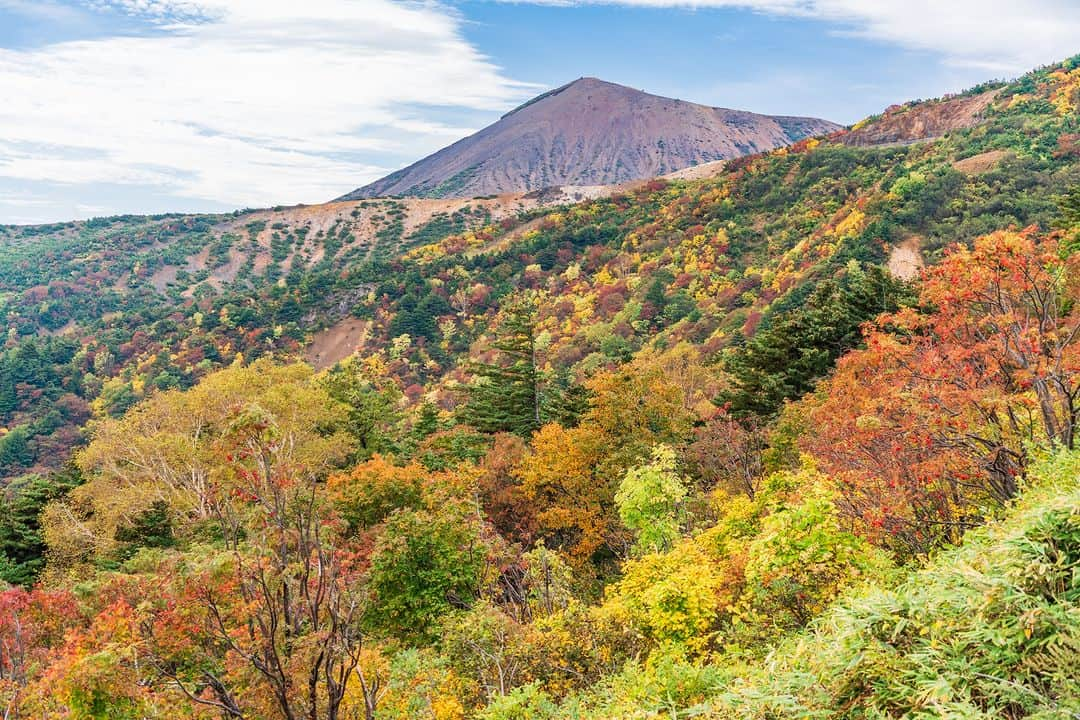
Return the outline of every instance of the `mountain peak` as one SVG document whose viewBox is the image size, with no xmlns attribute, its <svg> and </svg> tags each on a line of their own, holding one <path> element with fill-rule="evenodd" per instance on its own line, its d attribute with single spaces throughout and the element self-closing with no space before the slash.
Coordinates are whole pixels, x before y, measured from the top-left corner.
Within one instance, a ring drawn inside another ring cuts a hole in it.
<svg viewBox="0 0 1080 720">
<path fill-rule="evenodd" d="M 601 89 L 616 89 L 629 92 L 638 92 L 630 88 L 594 77 L 584 76 L 536 96 L 503 115 L 502 120 L 526 108 L 561 95 L 569 97 Z"/>
<path fill-rule="evenodd" d="M 685 101 L 680 101 L 646 92 L 647 91 L 600 78 L 592 76 L 583 76 L 559 88 L 554 92 L 571 89 L 578 91 L 592 91 L 597 89 L 618 91 L 631 94 L 652 97 L 658 97 L 679 102 L 687 102 Z"/>
<path fill-rule="evenodd" d="M 383 196 L 468 197 L 538 190 L 559 185 L 606 185 L 657 176 L 700 164 L 775 149 L 806 137 L 838 130 L 839 125 L 814 118 L 777 117 L 712 107 L 654 95 L 594 77 L 585 76 L 541 94 L 503 115 L 496 123 L 404 169 L 346 195 L 343 201 Z"/>
<path fill-rule="evenodd" d="M 599 84 L 608 85 L 618 85 L 615 83 L 609 82 L 593 76 L 583 76 L 567 84 L 567 86 L 583 86 Z"/>
</svg>

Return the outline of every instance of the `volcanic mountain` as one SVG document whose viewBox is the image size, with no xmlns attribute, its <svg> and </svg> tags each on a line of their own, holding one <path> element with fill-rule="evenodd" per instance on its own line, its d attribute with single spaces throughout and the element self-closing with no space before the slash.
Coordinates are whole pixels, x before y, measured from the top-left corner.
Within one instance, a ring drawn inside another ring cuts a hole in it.
<svg viewBox="0 0 1080 720">
<path fill-rule="evenodd" d="M 817 118 L 774 116 L 707 106 L 658 96 L 593 78 L 582 78 L 530 100 L 491 125 L 403 169 L 339 198 L 349 200 L 387 196 L 470 197 L 529 191 L 564 185 L 604 185 L 657 176 L 703 163 L 765 151 L 839 129 L 839 125 Z"/>
</svg>

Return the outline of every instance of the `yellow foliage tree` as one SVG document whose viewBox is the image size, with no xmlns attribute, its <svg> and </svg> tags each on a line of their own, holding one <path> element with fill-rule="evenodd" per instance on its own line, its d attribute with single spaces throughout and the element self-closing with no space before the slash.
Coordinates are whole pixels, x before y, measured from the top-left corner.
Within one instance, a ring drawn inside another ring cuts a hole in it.
<svg viewBox="0 0 1080 720">
<path fill-rule="evenodd" d="M 611 587 L 601 612 L 634 628 L 638 633 L 659 645 L 682 645 L 696 652 L 704 649 L 722 609 L 731 601 L 720 593 L 724 586 L 724 578 L 718 565 L 696 541 L 689 539 L 681 542 L 668 552 L 651 554 L 625 563 L 623 578 Z"/>
<path fill-rule="evenodd" d="M 165 508 L 172 530 L 183 534 L 213 515 L 213 510 L 233 485 L 224 439 L 234 418 L 253 408 L 276 424 L 278 461 L 309 475 L 324 475 L 347 456 L 351 440 L 342 432 L 331 430 L 342 425 L 345 409 L 312 380 L 312 370 L 305 365 L 280 366 L 265 358 L 245 367 L 236 365 L 212 374 L 191 390 L 161 392 L 136 405 L 124 417 L 93 423 L 91 443 L 77 455 L 76 462 L 90 480 L 65 499 L 49 505 L 43 515 L 44 534 L 51 553 L 51 571 L 62 572 L 92 558 L 106 559 L 117 549 L 117 533 L 133 526 L 153 508 Z"/>
</svg>

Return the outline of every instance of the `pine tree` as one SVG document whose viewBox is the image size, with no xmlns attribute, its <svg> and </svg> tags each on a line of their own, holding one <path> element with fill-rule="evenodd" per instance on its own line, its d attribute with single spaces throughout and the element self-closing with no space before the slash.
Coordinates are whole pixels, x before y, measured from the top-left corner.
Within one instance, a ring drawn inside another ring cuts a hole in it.
<svg viewBox="0 0 1080 720">
<path fill-rule="evenodd" d="M 803 304 L 771 317 L 744 346 L 728 353 L 725 365 L 733 380 L 733 388 L 725 393 L 722 399 L 729 404 L 735 416 L 757 415 L 767 417 L 777 412 L 785 400 L 796 399 L 810 391 L 818 379 L 827 375 L 838 357 L 862 342 L 861 325 L 881 313 L 893 311 L 913 300 L 911 288 L 875 265 L 865 269 L 852 264 L 841 279 L 821 281 Z"/>
<path fill-rule="evenodd" d="M 1071 227 L 1080 226 L 1080 186 L 1075 186 L 1061 198 L 1059 205 L 1067 226 Z"/>
<path fill-rule="evenodd" d="M 477 380 L 470 389 L 468 401 L 462 413 L 462 420 L 483 432 L 512 432 L 527 438 L 544 423 L 546 416 L 542 387 L 543 375 L 537 365 L 536 301 L 531 297 L 512 304 L 506 312 L 506 316 L 499 328 L 497 338 L 490 346 L 500 354 L 495 363 L 473 363 L 472 369 Z"/>
<path fill-rule="evenodd" d="M 0 418 L 3 418 L 6 425 L 9 420 L 9 415 L 17 409 L 18 405 L 18 399 L 11 365 L 6 358 L 0 360 Z"/>
<path fill-rule="evenodd" d="M 0 497 L 0 581 L 18 585 L 30 586 L 44 567 L 46 546 L 41 532 L 40 517 L 43 509 L 48 502 L 63 495 L 72 488 L 82 483 L 83 479 L 77 468 L 72 464 L 48 477 L 32 475 L 18 479 L 8 486 Z"/>
<path fill-rule="evenodd" d="M 421 406 L 416 420 L 412 428 L 412 436 L 416 441 L 420 441 L 430 436 L 439 430 L 439 413 L 438 408 L 433 402 L 426 402 Z"/>
</svg>

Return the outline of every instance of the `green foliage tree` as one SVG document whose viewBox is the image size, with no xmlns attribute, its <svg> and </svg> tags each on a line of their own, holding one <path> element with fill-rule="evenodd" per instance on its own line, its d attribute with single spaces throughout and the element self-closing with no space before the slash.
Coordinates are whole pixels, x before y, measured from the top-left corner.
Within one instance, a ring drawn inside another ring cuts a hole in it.
<svg viewBox="0 0 1080 720">
<path fill-rule="evenodd" d="M 826 608 L 841 591 L 862 579 L 886 580 L 890 571 L 890 564 L 884 553 L 844 528 L 840 514 L 825 488 L 809 486 L 801 488 L 801 502 L 775 510 L 763 519 L 761 530 L 748 546 L 748 560 L 745 570 L 746 594 L 743 598 L 744 621 L 766 637 L 803 627 Z"/>
<path fill-rule="evenodd" d="M 549 720 L 556 717 L 558 708 L 545 691 L 535 682 L 516 688 L 508 694 L 498 698 L 487 706 L 478 717 L 481 720 Z"/>
<path fill-rule="evenodd" d="M 686 484 L 676 471 L 676 458 L 674 450 L 666 445 L 658 445 L 652 452 L 651 461 L 628 470 L 615 495 L 615 500 L 621 520 L 636 536 L 635 553 L 641 554 L 666 551 L 678 539 L 682 525 L 683 503 L 688 494 Z"/>
<path fill-rule="evenodd" d="M 734 387 L 723 395 L 734 415 L 773 416 L 786 400 L 798 398 L 811 390 L 816 380 L 827 375 L 837 358 L 844 352 L 857 346 L 861 339 L 860 325 L 884 312 L 890 312 L 913 301 L 912 292 L 906 284 L 890 276 L 885 269 L 875 266 L 864 268 L 853 262 L 840 280 L 820 282 L 802 306 L 776 314 L 743 347 L 735 349 L 727 355 L 725 364 L 734 381 Z"/>
<path fill-rule="evenodd" d="M 29 426 L 24 424 L 15 427 L 0 438 L 0 469 L 9 472 L 29 465 L 33 460 L 33 454 L 29 445 L 31 437 Z"/>
<path fill-rule="evenodd" d="M 345 429 L 358 442 L 354 460 L 364 460 L 377 453 L 389 453 L 395 449 L 394 431 L 401 418 L 400 404 L 402 399 L 402 393 L 392 377 L 388 376 L 385 365 L 376 357 L 366 359 L 354 356 L 332 367 L 321 380 L 323 386 L 332 398 L 342 403 L 346 408 Z"/>
<path fill-rule="evenodd" d="M 7 486 L 0 497 L 0 576 L 0 580 L 15 585 L 29 586 L 36 580 L 44 567 L 46 546 L 41 532 L 40 515 L 46 505 L 82 482 L 81 473 L 72 465 L 49 476 L 31 475 L 20 479 Z"/>
<path fill-rule="evenodd" d="M 1060 208 L 1064 219 L 1067 226 L 1072 227 L 1080 226 L 1080 186 L 1075 186 L 1066 193 L 1062 198 L 1060 202 Z"/>
<path fill-rule="evenodd" d="M 463 501 L 447 500 L 436 508 L 416 510 L 398 510 L 388 517 L 371 556 L 370 585 L 374 601 L 367 615 L 367 621 L 374 630 L 412 641 L 424 643 L 435 639 L 439 620 L 452 609 L 469 607 L 476 597 L 485 555 L 475 510 Z"/>
<path fill-rule="evenodd" d="M 430 402 L 425 402 L 421 407 L 418 413 L 410 434 L 412 441 L 419 442 L 438 431 L 440 427 L 439 418 L 439 411 L 437 406 Z"/>
<path fill-rule="evenodd" d="M 492 363 L 476 362 L 472 367 L 476 381 L 470 386 L 468 400 L 462 412 L 462 420 L 485 433 L 509 432 L 528 437 L 544 423 L 547 415 L 543 387 L 543 374 L 538 365 L 538 348 L 536 326 L 536 298 L 526 297 L 510 305 L 491 345 L 500 355 L 499 361 Z"/>
</svg>

